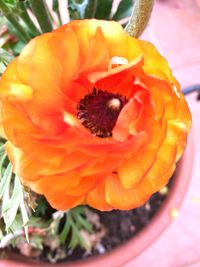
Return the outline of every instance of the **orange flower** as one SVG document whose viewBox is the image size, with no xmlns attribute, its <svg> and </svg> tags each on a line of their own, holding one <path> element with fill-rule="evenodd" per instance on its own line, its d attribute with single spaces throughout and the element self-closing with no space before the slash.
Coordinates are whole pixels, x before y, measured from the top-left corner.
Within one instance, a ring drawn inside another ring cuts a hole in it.
<svg viewBox="0 0 200 267">
<path fill-rule="evenodd" d="M 94 20 L 84 20 L 74 21 L 50 33 L 44 34 L 34 39 L 25 47 L 20 56 L 9 65 L 0 82 L 1 116 L 2 131 L 7 139 L 6 149 L 16 174 L 21 178 L 22 183 L 38 193 L 43 194 L 54 208 L 64 210 L 80 204 L 87 204 L 100 210 L 108 210 L 117 209 L 126 210 L 140 206 L 155 192 L 165 186 L 175 169 L 175 164 L 183 153 L 191 123 L 191 118 L 186 101 L 180 90 L 179 84 L 173 76 L 167 62 L 150 43 L 132 38 L 126 34 L 118 23 Z"/>
</svg>

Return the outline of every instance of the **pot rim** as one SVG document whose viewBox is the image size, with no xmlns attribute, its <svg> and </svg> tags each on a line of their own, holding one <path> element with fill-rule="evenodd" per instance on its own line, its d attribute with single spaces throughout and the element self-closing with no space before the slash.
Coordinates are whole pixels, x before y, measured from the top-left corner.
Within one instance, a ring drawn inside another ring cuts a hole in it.
<svg viewBox="0 0 200 267">
<path fill-rule="evenodd" d="M 174 220 L 170 214 L 173 209 L 179 210 L 183 201 L 186 192 L 189 184 L 192 171 L 193 159 L 194 158 L 193 135 L 192 130 L 189 136 L 187 145 L 184 153 L 179 164 L 179 168 L 177 168 L 177 175 L 169 194 L 169 195 L 162 207 L 156 214 L 149 225 L 145 227 L 142 231 L 132 238 L 121 245 L 102 255 L 99 255 L 85 259 L 72 262 L 66 262 L 55 264 L 53 265 L 59 267 L 65 266 L 78 267 L 78 266 L 83 267 L 104 267 L 106 263 L 106 265 L 111 267 L 115 267 L 122 266 L 127 263 L 132 259 L 137 257 L 153 243 L 166 229 L 169 225 Z M 29 260 L 24 257 L 22 262 L 22 257 L 17 255 L 11 255 L 10 259 L 4 259 L 0 261 L 0 267 L 26 267 L 30 266 L 37 267 L 41 267 L 40 263 L 33 260 Z M 52 266 L 52 264 L 42 263 L 42 267 L 48 267 Z"/>
</svg>

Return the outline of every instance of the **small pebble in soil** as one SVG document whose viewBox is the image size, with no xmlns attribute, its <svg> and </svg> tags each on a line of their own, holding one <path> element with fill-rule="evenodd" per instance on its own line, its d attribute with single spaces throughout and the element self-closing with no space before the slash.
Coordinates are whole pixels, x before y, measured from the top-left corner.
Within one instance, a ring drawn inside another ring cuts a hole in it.
<svg viewBox="0 0 200 267">
<path fill-rule="evenodd" d="M 162 195 L 167 195 L 169 191 L 168 187 L 166 186 L 160 190 L 159 193 Z"/>
</svg>

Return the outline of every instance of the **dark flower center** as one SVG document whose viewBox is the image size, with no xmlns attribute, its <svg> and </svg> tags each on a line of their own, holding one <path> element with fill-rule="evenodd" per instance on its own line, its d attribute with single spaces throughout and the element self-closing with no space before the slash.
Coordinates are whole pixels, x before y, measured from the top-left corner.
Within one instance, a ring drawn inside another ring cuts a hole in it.
<svg viewBox="0 0 200 267">
<path fill-rule="evenodd" d="M 112 131 L 115 125 L 120 112 L 124 106 L 127 102 L 127 98 L 117 94 L 115 94 L 105 91 L 94 89 L 91 93 L 87 95 L 82 99 L 81 99 L 79 104 L 77 108 L 77 116 L 83 125 L 90 130 L 92 134 L 102 138 L 111 137 L 112 135 Z"/>
</svg>

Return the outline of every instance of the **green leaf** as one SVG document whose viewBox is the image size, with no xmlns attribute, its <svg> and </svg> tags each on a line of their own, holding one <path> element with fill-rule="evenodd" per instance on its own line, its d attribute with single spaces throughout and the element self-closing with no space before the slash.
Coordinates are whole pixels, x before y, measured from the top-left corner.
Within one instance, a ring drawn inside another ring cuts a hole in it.
<svg viewBox="0 0 200 267">
<path fill-rule="evenodd" d="M 27 241 L 29 242 L 28 229 L 27 222 L 28 224 L 29 218 L 28 214 L 24 200 L 23 191 L 22 192 L 20 203 L 20 208 L 23 224 L 25 233 Z M 21 189 L 22 191 L 22 187 L 21 185 Z"/>
<path fill-rule="evenodd" d="M 4 198 L 2 208 L 2 213 L 6 227 L 6 231 L 8 231 L 10 227 L 13 223 L 15 219 L 23 194 L 22 187 L 20 182 L 17 176 L 15 176 L 14 186 L 11 198 L 9 199 L 7 199 L 6 203 Z"/>
<path fill-rule="evenodd" d="M 53 0 L 53 10 L 56 11 L 58 10 L 59 6 L 58 0 Z"/>
<path fill-rule="evenodd" d="M 60 240 L 61 244 L 65 244 L 66 240 L 69 239 L 70 241 L 68 245 L 69 248 L 73 249 L 78 246 L 80 246 L 86 249 L 87 249 L 86 244 L 86 243 L 80 232 L 81 229 L 85 229 L 89 232 L 92 232 L 92 226 L 87 220 L 85 217 L 85 212 L 82 206 L 79 206 L 68 211 L 66 215 L 65 216 L 65 223 L 61 233 L 60 234 Z"/>
<path fill-rule="evenodd" d="M 0 15 L 0 29 L 4 28 L 2 27 L 5 26 L 6 20 L 4 16 Z"/>
<path fill-rule="evenodd" d="M 9 65 L 7 64 L 10 63 L 13 59 L 14 58 L 12 54 L 1 48 L 0 49 L 0 62 L 3 62 L 5 65 Z"/>
<path fill-rule="evenodd" d="M 13 165 L 9 164 L 6 169 L 1 180 L 0 185 L 0 198 L 1 200 L 4 195 L 5 194 L 6 194 L 6 198 L 7 198 L 7 194 L 9 198 L 9 193 L 10 183 L 12 176 L 12 166 Z"/>
<path fill-rule="evenodd" d="M 72 215 L 68 214 L 66 219 L 65 220 L 65 224 L 63 229 L 60 235 L 60 238 L 61 244 L 64 244 L 66 240 L 68 235 L 69 235 L 72 223 L 71 225 L 71 216 Z"/>
<path fill-rule="evenodd" d="M 81 229 L 82 228 L 85 228 L 88 232 L 92 232 L 93 231 L 93 227 L 92 226 L 86 219 L 79 215 L 77 215 L 77 220 L 80 224 Z"/>
<path fill-rule="evenodd" d="M 13 51 L 14 55 L 17 56 L 18 56 L 23 48 L 24 48 L 25 44 L 24 42 L 20 41 L 19 40 L 16 44 L 15 46 L 14 44 Z"/>
<path fill-rule="evenodd" d="M 88 0 L 87 3 L 87 4 L 84 14 L 84 18 L 88 19 L 90 18 L 94 18 L 96 13 L 97 5 L 97 1 L 99 0 Z"/>
<path fill-rule="evenodd" d="M 0 62 L 0 76 L 3 74 L 6 69 L 6 65 L 2 62 Z"/>
<path fill-rule="evenodd" d="M 4 168 L 3 166 L 7 158 L 7 156 L 8 155 L 4 154 L 0 156 L 0 181 L 3 174 Z"/>
<path fill-rule="evenodd" d="M 34 216 L 39 217 L 43 217 L 44 215 L 49 213 L 49 216 L 54 212 L 56 211 L 54 210 L 43 196 L 38 196 L 36 202 L 36 206 Z"/>
<path fill-rule="evenodd" d="M 19 214 L 17 214 L 15 218 L 15 219 L 10 227 L 10 231 L 13 233 L 16 232 L 16 231 L 21 229 L 23 224 L 21 215 Z"/>
<path fill-rule="evenodd" d="M 24 228 L 27 240 L 28 240 L 28 228 L 27 224 L 29 220 L 29 218 L 27 210 L 24 199 L 24 194 L 23 187 L 21 184 L 19 177 L 16 174 L 14 177 L 14 185 L 12 189 L 12 167 L 11 163 L 9 163 L 5 170 L 2 178 L 0 184 L 0 199 L 2 199 L 2 209 L 1 214 L 3 218 L 5 223 L 6 231 L 8 232 L 14 227 L 13 223 L 14 224 L 17 218 L 17 213 L 20 208 L 21 213 L 22 223 L 21 227 L 24 226 Z M 15 223 L 19 224 L 19 220 Z"/>
<path fill-rule="evenodd" d="M 97 0 L 97 4 L 96 9 L 95 18 L 100 19 L 110 19 L 111 12 L 113 1 L 114 0 Z"/>
<path fill-rule="evenodd" d="M 116 12 L 113 16 L 112 19 L 117 21 L 128 17 L 130 16 L 133 8 L 134 0 L 122 0 L 119 4 L 119 5 Z"/>
<path fill-rule="evenodd" d="M 47 220 L 42 219 L 41 217 L 37 217 L 31 216 L 28 222 L 28 226 L 40 228 L 44 229 L 49 227 L 52 220 L 51 219 Z"/>
<path fill-rule="evenodd" d="M 58 18 L 59 24 L 62 25 L 61 15 L 59 9 L 59 4 L 58 0 L 53 0 L 53 7 L 52 8 L 53 10 L 56 14 Z"/>
<path fill-rule="evenodd" d="M 77 19 L 83 19 L 84 17 L 85 11 L 88 4 L 88 0 L 83 0 L 79 1 L 73 0 L 69 0 L 68 3 L 68 7 L 70 15 L 70 17 L 72 20 Z M 97 0 L 92 0 L 95 1 Z"/>
<path fill-rule="evenodd" d="M 0 139 L 0 157 L 1 155 L 7 155 L 5 154 L 5 147 L 2 139 L 2 144 Z M 1 138 L 0 138 L 1 139 Z"/>
<path fill-rule="evenodd" d="M 79 232 L 74 224 L 72 224 L 72 233 L 69 245 L 68 244 L 69 248 L 74 249 L 80 244 L 81 246 L 82 242 L 82 238 Z"/>
<path fill-rule="evenodd" d="M 7 5 L 11 7 L 14 7 L 16 4 L 16 0 L 4 0 Z"/>
</svg>

